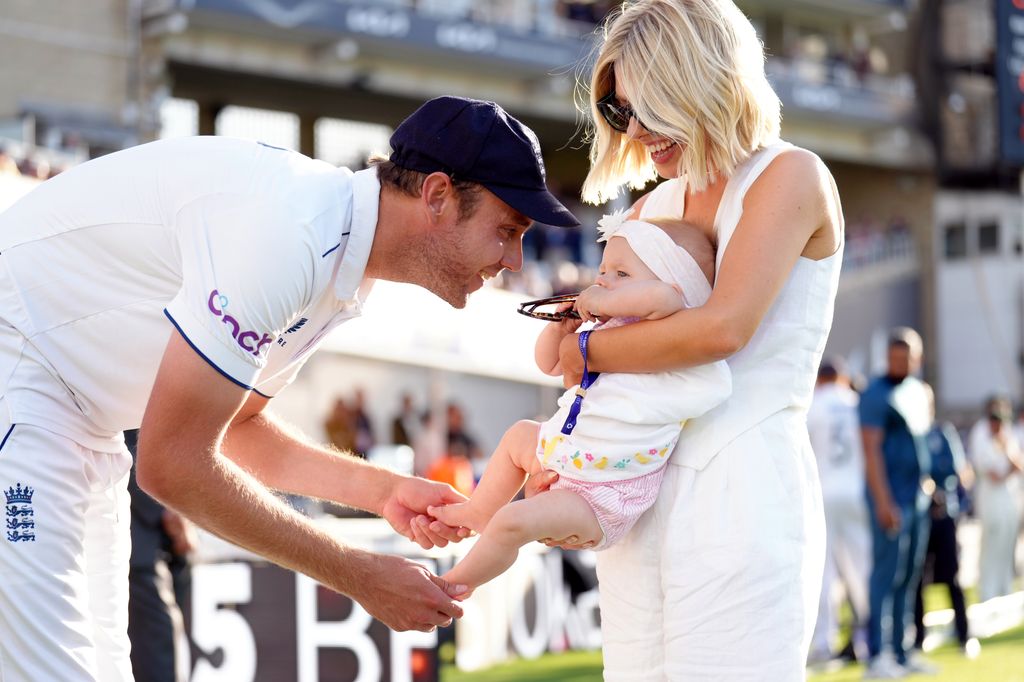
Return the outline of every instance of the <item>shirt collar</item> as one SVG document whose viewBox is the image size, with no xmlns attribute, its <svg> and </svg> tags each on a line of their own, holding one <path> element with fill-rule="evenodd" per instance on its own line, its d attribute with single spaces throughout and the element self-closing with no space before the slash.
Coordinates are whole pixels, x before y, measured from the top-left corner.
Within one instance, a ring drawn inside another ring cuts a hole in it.
<svg viewBox="0 0 1024 682">
<path fill-rule="evenodd" d="M 351 196 L 352 208 L 347 240 L 344 248 L 338 273 L 335 282 L 335 294 L 339 300 L 346 301 L 357 300 L 357 294 L 364 279 L 365 271 L 374 238 L 378 216 L 380 185 L 375 166 L 355 173 L 351 177 Z"/>
</svg>

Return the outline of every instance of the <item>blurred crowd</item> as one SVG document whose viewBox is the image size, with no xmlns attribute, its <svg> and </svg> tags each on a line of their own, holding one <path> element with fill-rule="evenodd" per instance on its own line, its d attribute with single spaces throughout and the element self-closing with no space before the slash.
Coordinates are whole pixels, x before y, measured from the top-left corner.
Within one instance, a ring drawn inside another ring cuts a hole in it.
<svg viewBox="0 0 1024 682">
<path fill-rule="evenodd" d="M 0 176 L 10 175 L 27 177 L 41 180 L 45 180 L 55 176 L 64 170 L 63 166 L 52 163 L 39 153 L 29 154 L 15 154 L 5 146 L 0 145 Z"/>
<path fill-rule="evenodd" d="M 925 642 L 923 584 L 945 584 L 954 612 L 954 631 L 964 654 L 973 659 L 981 649 L 971 631 L 960 576 L 959 525 L 969 518 L 980 527 L 981 541 L 977 564 L 977 600 L 982 603 L 1013 592 L 1019 571 L 1015 554 L 1024 515 L 1024 408 L 1014 409 L 1008 398 L 994 395 L 982 407 L 982 417 L 961 429 L 935 418 L 934 394 L 927 384 L 914 378 L 922 357 L 920 336 L 904 327 L 890 335 L 887 372 L 866 382 L 851 377 L 842 358 L 827 358 L 821 366 L 807 425 L 821 481 L 827 536 L 827 558 L 818 619 L 810 655 L 811 665 L 831 664 L 843 659 L 872 660 L 865 679 L 902 677 L 909 674 L 937 672 L 920 654 Z M 845 599 L 853 616 L 846 641 L 839 641 L 839 611 Z"/>
<path fill-rule="evenodd" d="M 420 407 L 411 393 L 402 393 L 398 407 L 388 420 L 389 428 L 386 434 L 377 433 L 373 425 L 377 421 L 367 412 L 365 391 L 358 387 L 349 397 L 339 396 L 324 423 L 327 440 L 339 449 L 366 458 L 404 446 L 412 449 L 412 456 L 408 463 L 409 473 L 448 483 L 465 494 L 469 494 L 485 468 L 486 458 L 470 428 L 463 407 L 455 402 L 448 402 L 442 411 L 436 412 L 428 407 Z"/>
</svg>

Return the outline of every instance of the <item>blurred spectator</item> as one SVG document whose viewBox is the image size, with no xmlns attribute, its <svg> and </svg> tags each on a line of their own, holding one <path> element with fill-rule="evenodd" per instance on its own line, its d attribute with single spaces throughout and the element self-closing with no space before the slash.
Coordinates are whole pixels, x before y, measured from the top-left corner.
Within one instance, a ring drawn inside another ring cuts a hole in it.
<svg viewBox="0 0 1024 682">
<path fill-rule="evenodd" d="M 191 523 L 176 513 L 165 508 L 137 486 L 134 464 L 130 474 L 128 489 L 131 501 L 131 554 L 129 572 L 129 588 L 128 633 L 131 644 L 131 660 L 134 677 L 139 682 L 187 682 L 190 671 L 189 643 L 182 610 L 189 602 L 191 583 L 190 555 L 196 544 L 195 530 Z M 138 431 L 129 431 L 125 433 L 126 444 L 135 459 Z"/>
<path fill-rule="evenodd" d="M 365 458 L 370 449 L 375 445 L 376 441 L 371 421 L 365 410 L 365 395 L 363 390 L 360 388 L 355 391 L 353 400 L 350 407 L 355 433 L 355 440 L 353 452 L 361 457 Z"/>
<path fill-rule="evenodd" d="M 597 24 L 603 17 L 607 10 L 607 3 L 600 3 L 593 0 L 578 0 L 574 1 L 564 1 L 559 3 L 561 12 L 567 20 L 589 24 Z"/>
<path fill-rule="evenodd" d="M 846 228 L 846 245 L 844 253 L 844 270 L 848 271 L 855 268 L 900 259 L 911 259 L 916 251 L 911 227 L 904 216 L 896 216 L 885 222 L 873 217 L 860 216 L 847 221 Z"/>
<path fill-rule="evenodd" d="M 426 473 L 426 478 L 451 485 L 454 489 L 467 496 L 471 494 L 475 484 L 475 480 L 472 463 L 463 455 L 447 453 L 437 459 L 431 464 Z"/>
<path fill-rule="evenodd" d="M 478 449 L 475 439 L 467 433 L 465 425 L 465 418 L 463 410 L 457 403 L 452 402 L 447 405 L 446 414 L 447 446 L 449 451 L 468 456 Z"/>
<path fill-rule="evenodd" d="M 457 457 L 461 456 L 466 458 L 471 463 L 475 479 L 479 478 L 486 466 L 486 462 L 476 440 L 466 429 L 464 412 L 458 404 L 452 402 L 447 405 L 446 415 L 447 425 L 447 451 L 449 455 Z"/>
<path fill-rule="evenodd" d="M 401 397 L 401 404 L 398 413 L 393 417 L 391 425 L 391 442 L 396 445 L 408 445 L 412 446 L 419 428 L 419 420 L 414 407 L 412 394 L 404 392 Z"/>
<path fill-rule="evenodd" d="M 888 346 L 886 375 L 875 378 L 861 397 L 859 409 L 872 528 L 873 562 L 869 584 L 870 609 L 868 639 L 871 659 L 865 672 L 865 679 L 901 677 L 910 673 L 934 672 L 934 667 L 906 650 L 905 633 L 913 608 L 928 536 L 928 497 L 922 489 L 922 480 L 930 470 L 929 454 L 925 437 L 931 425 L 929 388 L 914 376 L 921 366 L 924 345 L 916 331 L 903 327 L 891 331 Z"/>
<path fill-rule="evenodd" d="M 23 176 L 35 178 L 41 180 L 47 180 L 50 176 L 50 165 L 46 160 L 37 158 L 35 159 L 27 158 L 22 161 L 20 167 L 20 171 Z"/>
<path fill-rule="evenodd" d="M 356 444 L 356 434 L 354 414 L 343 399 L 339 397 L 336 400 L 332 410 L 325 423 L 325 428 L 328 440 L 340 451 L 351 453 L 355 452 Z"/>
<path fill-rule="evenodd" d="M 868 619 L 868 579 L 870 572 L 871 536 L 867 505 L 864 498 L 865 480 L 858 411 L 859 397 L 850 387 L 845 362 L 840 358 L 826 358 L 819 368 L 817 382 L 807 419 L 809 437 L 818 466 L 826 523 L 826 561 L 817 622 L 812 640 L 809 663 L 829 662 L 840 650 L 845 657 L 866 659 L 866 631 Z M 836 578 L 841 581 L 854 614 L 849 643 L 837 650 L 833 650 L 838 634 L 838 604 L 835 599 Z"/>
<path fill-rule="evenodd" d="M 21 175 L 20 171 L 16 162 L 10 155 L 4 147 L 0 147 L 0 175 Z"/>
<path fill-rule="evenodd" d="M 1020 447 L 1012 428 L 1012 410 L 1008 399 L 996 397 L 986 402 L 986 413 L 972 429 L 969 439 L 969 453 L 976 477 L 974 503 L 982 528 L 982 538 L 979 568 L 979 599 L 983 601 L 1010 593 L 1014 576 L 1015 549 L 1020 525 L 1019 491 L 1022 470 Z"/>
<path fill-rule="evenodd" d="M 957 543 L 957 521 L 967 510 L 966 481 L 970 484 L 970 477 L 960 437 L 954 426 L 947 422 L 935 422 L 927 436 L 927 443 L 931 458 L 931 477 L 935 486 L 931 498 L 930 513 L 931 525 L 926 554 L 924 575 L 930 574 L 931 583 L 947 585 L 954 614 L 954 620 L 958 641 L 963 652 L 970 658 L 974 658 L 980 650 L 979 642 L 969 636 L 966 606 L 963 592 L 959 583 L 959 549 Z M 918 584 L 915 609 L 915 648 L 922 651 L 925 637 L 923 589 L 925 576 Z M 932 395 L 932 415 L 934 419 L 934 395 Z"/>
<path fill-rule="evenodd" d="M 420 423 L 412 445 L 414 452 L 414 473 L 419 476 L 426 476 L 435 462 L 446 454 L 446 437 L 445 430 L 440 420 L 435 418 L 431 410 L 425 410 L 420 418 Z"/>
</svg>

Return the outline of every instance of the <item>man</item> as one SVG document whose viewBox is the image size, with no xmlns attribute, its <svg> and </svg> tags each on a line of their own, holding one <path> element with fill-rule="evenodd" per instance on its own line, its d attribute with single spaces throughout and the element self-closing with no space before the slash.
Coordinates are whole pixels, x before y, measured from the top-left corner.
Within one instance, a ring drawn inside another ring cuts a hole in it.
<svg viewBox="0 0 1024 682">
<path fill-rule="evenodd" d="M 838 605 L 832 600 L 836 578 L 841 580 L 854 613 L 854 625 L 847 649 L 854 659 L 859 645 L 863 646 L 868 613 L 868 577 L 870 570 L 871 537 L 867 506 L 864 499 L 865 477 L 858 414 L 859 395 L 850 388 L 848 375 L 842 358 L 825 358 L 819 369 L 813 400 L 807 418 L 809 436 L 818 466 L 826 523 L 826 561 L 817 623 L 814 632 L 809 660 L 814 663 L 828 662 L 837 653 L 832 649 L 838 630 Z"/>
<path fill-rule="evenodd" d="M 125 483 L 131 461 L 120 432 L 142 425 L 137 464 L 139 486 L 196 524 L 355 599 L 371 614 L 395 629 L 430 630 L 462 614 L 452 597 L 462 593 L 410 560 L 356 550 L 286 506 L 268 488 L 336 501 L 384 516 L 397 531 L 427 547 L 458 539 L 461 532 L 423 517 L 426 507 L 464 499 L 446 486 L 395 474 L 308 442 L 282 425 L 264 408 L 288 383 L 330 329 L 359 314 L 375 278 L 418 284 L 459 308 L 487 278 L 522 265 L 521 237 L 533 220 L 571 227 L 578 222 L 549 192 L 535 134 L 493 103 L 444 96 L 424 104 L 395 130 L 391 158 L 354 174 L 266 144 L 220 138 L 196 138 L 152 143 L 88 162 L 45 183 L 0 216 L 0 449 L 0 485 L 7 495 L 8 523 L 22 524 L 0 544 L 0 676 L 7 682 L 31 680 L 131 680 L 126 621 L 129 514 Z"/>
<path fill-rule="evenodd" d="M 923 347 L 920 337 L 912 328 L 898 327 L 890 333 L 887 356 L 888 373 L 873 380 L 862 395 L 859 409 L 864 456 L 868 503 L 871 511 L 873 548 L 873 563 L 869 584 L 870 605 L 868 639 L 870 659 L 864 679 L 898 678 L 914 672 L 935 672 L 929 663 L 907 654 L 904 629 L 913 612 L 913 600 L 920 575 L 928 533 L 928 509 L 932 484 L 926 477 L 930 470 L 929 453 L 925 439 L 931 424 L 930 389 L 913 375 L 920 369 Z"/>
<path fill-rule="evenodd" d="M 952 423 L 935 420 L 926 438 L 931 461 L 931 478 L 935 484 L 929 511 L 930 530 L 925 557 L 925 574 L 930 563 L 932 583 L 943 583 L 947 586 L 954 614 L 954 623 L 961 650 L 967 658 L 975 658 L 980 651 L 980 644 L 976 638 L 970 637 L 965 597 L 959 582 L 959 548 L 957 542 L 957 520 L 964 513 L 967 502 L 965 479 L 970 483 L 970 475 L 960 436 Z M 914 614 L 915 628 L 914 649 L 923 650 L 925 638 L 923 586 L 925 581 L 923 576 L 918 583 Z M 934 396 L 932 395 L 932 415 L 934 420 Z"/>
<path fill-rule="evenodd" d="M 196 535 L 191 523 L 172 510 L 166 509 L 138 487 L 133 468 L 128 484 L 131 507 L 131 551 L 129 575 L 128 633 L 131 644 L 132 669 L 137 682 L 188 682 L 191 666 L 188 635 L 185 630 L 183 611 L 191 593 L 191 571 L 189 555 L 195 547 Z M 125 431 L 125 441 L 129 452 L 136 453 L 137 431 Z"/>
<path fill-rule="evenodd" d="M 409 392 L 403 392 L 400 399 L 400 407 L 398 412 L 391 420 L 391 442 L 396 445 L 411 445 L 419 431 L 419 418 L 415 409 L 413 397 Z"/>
</svg>

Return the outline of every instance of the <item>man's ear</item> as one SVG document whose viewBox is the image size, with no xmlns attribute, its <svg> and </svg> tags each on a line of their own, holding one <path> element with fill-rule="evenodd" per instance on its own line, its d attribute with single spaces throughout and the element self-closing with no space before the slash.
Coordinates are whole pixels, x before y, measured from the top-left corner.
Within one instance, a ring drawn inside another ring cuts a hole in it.
<svg viewBox="0 0 1024 682">
<path fill-rule="evenodd" d="M 435 172 L 428 175 L 425 179 L 422 187 L 421 196 L 422 201 L 432 220 L 436 220 L 442 215 L 454 196 L 454 189 L 450 177 L 442 172 Z"/>
</svg>

